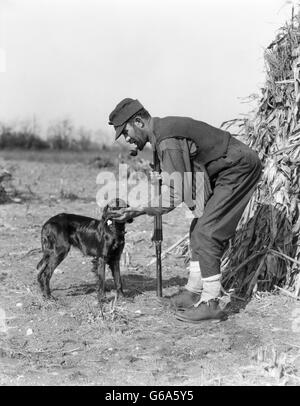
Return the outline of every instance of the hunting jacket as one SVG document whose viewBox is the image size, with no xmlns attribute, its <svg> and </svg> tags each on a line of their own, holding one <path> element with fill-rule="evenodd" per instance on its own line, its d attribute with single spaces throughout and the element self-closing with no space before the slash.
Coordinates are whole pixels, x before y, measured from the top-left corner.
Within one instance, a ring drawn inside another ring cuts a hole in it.
<svg viewBox="0 0 300 406">
<path fill-rule="evenodd" d="M 153 201 L 148 204 L 153 209 L 151 214 L 163 214 L 169 212 L 183 202 L 192 210 L 195 216 L 199 217 L 202 213 L 206 202 L 212 193 L 205 165 L 210 162 L 226 155 L 227 150 L 230 137 L 230 133 L 209 125 L 203 122 L 186 117 L 169 117 L 161 118 L 153 117 L 153 124 L 154 137 L 150 140 L 152 147 L 156 149 L 161 164 L 162 174 L 162 195 L 160 207 Z M 165 180 L 164 173 L 170 175 L 174 174 L 175 172 L 181 175 L 172 177 L 173 181 Z M 203 176 L 196 176 L 197 173 L 202 173 Z"/>
</svg>

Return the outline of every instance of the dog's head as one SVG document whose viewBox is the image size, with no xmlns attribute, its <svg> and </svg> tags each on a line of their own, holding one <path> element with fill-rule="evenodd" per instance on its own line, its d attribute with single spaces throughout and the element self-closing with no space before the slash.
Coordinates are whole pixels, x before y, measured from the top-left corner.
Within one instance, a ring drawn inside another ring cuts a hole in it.
<svg viewBox="0 0 300 406">
<path fill-rule="evenodd" d="M 117 199 L 112 199 L 103 209 L 102 215 L 102 219 L 105 221 L 109 219 L 109 216 L 110 212 L 120 210 L 120 209 L 129 207 L 129 205 L 123 200 L 119 198 L 115 198 Z M 127 219 L 127 223 L 132 223 L 133 221 L 133 219 L 129 219 L 128 221 Z M 114 220 L 109 220 L 112 221 Z"/>
</svg>

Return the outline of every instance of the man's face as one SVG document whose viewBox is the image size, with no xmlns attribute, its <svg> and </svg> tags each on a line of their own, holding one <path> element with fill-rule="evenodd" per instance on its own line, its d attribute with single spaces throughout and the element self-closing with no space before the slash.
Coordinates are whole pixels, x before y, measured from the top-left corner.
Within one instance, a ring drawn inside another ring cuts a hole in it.
<svg viewBox="0 0 300 406">
<path fill-rule="evenodd" d="M 126 142 L 134 145 L 136 149 L 140 150 L 141 151 L 144 147 L 148 140 L 148 138 L 143 128 L 138 125 L 127 123 L 123 131 L 124 139 L 125 137 Z"/>
</svg>

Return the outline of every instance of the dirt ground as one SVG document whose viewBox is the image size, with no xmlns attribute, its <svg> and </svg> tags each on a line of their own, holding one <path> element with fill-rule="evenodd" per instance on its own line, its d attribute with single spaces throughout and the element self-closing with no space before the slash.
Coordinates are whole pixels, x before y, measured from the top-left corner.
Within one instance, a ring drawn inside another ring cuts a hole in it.
<svg viewBox="0 0 300 406">
<path fill-rule="evenodd" d="M 161 303 L 156 296 L 155 266 L 145 267 L 156 252 L 151 244 L 153 221 L 150 217 L 140 217 L 127 227 L 127 250 L 131 262 L 122 265 L 126 298 L 112 301 L 101 310 L 96 299 L 94 276 L 91 271 L 90 259 L 73 250 L 53 275 L 51 286 L 56 302 L 48 302 L 42 299 L 36 280 L 36 265 L 41 255 L 37 250 L 27 254 L 30 250 L 40 248 L 40 226 L 51 216 L 64 211 L 93 216 L 99 215 L 95 199 L 97 190 L 96 179 L 99 170 L 84 163 L 70 163 L 12 159 L 4 161 L 0 155 L 0 165 L 14 168 L 15 186 L 27 199 L 21 203 L 0 205 L 0 385 L 159 385 L 199 386 L 204 385 L 300 385 L 300 302 L 281 293 L 258 294 L 247 304 L 241 301 L 228 305 L 229 317 L 225 322 L 204 322 L 198 326 L 177 321 L 167 301 Z M 186 283 L 187 273 L 183 258 L 172 253 L 163 261 L 163 296 L 170 296 Z M 186 216 L 186 210 L 178 208 L 163 218 L 164 236 L 163 248 L 170 246 L 188 231 L 190 221 Z M 115 297 L 110 272 L 107 272 L 108 296 Z"/>
</svg>

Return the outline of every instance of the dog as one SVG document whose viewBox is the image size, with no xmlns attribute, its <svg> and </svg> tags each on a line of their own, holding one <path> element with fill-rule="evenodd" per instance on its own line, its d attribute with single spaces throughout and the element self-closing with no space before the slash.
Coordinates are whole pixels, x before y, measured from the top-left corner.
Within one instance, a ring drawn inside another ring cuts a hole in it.
<svg viewBox="0 0 300 406">
<path fill-rule="evenodd" d="M 50 287 L 50 280 L 56 267 L 65 259 L 72 247 L 79 249 L 84 255 L 92 257 L 93 269 L 98 278 L 97 293 L 99 303 L 105 302 L 105 269 L 107 264 L 110 267 L 114 280 L 117 296 L 124 295 L 123 290 L 120 272 L 120 260 L 125 243 L 125 224 L 108 219 L 110 210 L 116 210 L 122 207 L 129 207 L 120 199 L 115 199 L 115 201 L 111 202 L 103 209 L 101 220 L 74 214 L 62 213 L 50 218 L 42 227 L 41 234 L 41 241 L 43 256 L 37 266 L 38 273 L 37 280 L 44 297 L 48 299 L 52 299 Z M 130 223 L 134 220 L 131 219 L 126 222 Z"/>
</svg>

